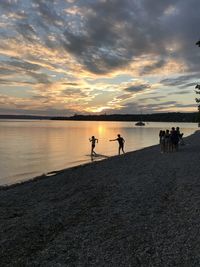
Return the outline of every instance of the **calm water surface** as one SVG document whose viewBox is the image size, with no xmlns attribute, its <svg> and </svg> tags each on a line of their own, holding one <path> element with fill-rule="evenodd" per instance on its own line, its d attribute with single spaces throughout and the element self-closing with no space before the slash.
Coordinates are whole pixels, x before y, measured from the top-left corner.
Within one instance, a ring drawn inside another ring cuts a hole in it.
<svg viewBox="0 0 200 267">
<path fill-rule="evenodd" d="M 118 132 L 126 139 L 125 148 L 126 152 L 140 149 L 151 145 L 158 144 L 158 134 L 160 129 L 169 129 L 174 126 L 179 126 L 186 137 L 191 134 L 197 129 L 197 124 L 189 123 L 160 123 L 150 122 L 143 127 L 135 126 L 133 122 L 108 122 L 64 121 L 23 120 L 0 120 L 0 185 L 6 184 L 10 184 L 29 179 L 36 176 L 53 171 L 86 163 L 91 161 L 90 152 L 90 145 L 89 138 L 93 135 L 100 140 L 96 147 L 96 153 L 108 156 L 116 155 L 118 151 L 118 146 L 117 142 L 109 142 L 109 139 L 116 139 Z M 100 156 L 94 160 L 103 159 Z"/>
</svg>

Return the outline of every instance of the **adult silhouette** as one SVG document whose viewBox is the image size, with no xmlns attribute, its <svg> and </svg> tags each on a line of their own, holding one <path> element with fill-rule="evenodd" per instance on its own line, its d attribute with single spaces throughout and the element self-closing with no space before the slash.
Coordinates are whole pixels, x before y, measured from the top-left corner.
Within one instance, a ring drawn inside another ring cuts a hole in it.
<svg viewBox="0 0 200 267">
<path fill-rule="evenodd" d="M 118 153 L 120 156 L 121 149 L 123 153 L 125 153 L 124 150 L 124 145 L 125 141 L 123 137 L 120 136 L 120 134 L 116 135 L 119 136 L 115 139 L 109 140 L 110 141 L 118 141 L 119 146 Z"/>
</svg>

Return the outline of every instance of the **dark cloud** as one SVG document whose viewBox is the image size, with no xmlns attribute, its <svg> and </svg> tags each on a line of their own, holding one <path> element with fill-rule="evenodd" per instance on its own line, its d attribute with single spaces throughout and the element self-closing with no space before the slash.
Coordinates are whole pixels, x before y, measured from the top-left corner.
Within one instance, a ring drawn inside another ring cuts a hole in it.
<svg viewBox="0 0 200 267">
<path fill-rule="evenodd" d="M 178 104 L 179 106 L 180 107 L 185 107 L 185 105 L 182 105 L 180 104 L 176 101 L 170 101 L 162 102 L 158 104 L 157 103 L 153 104 L 146 104 L 141 101 L 139 102 L 130 102 L 125 104 L 119 111 L 119 113 L 126 114 L 142 113 L 141 112 L 149 113 L 158 112 L 169 108 L 169 106 L 176 107 Z M 114 111 L 111 112 L 114 113 Z M 116 111 L 115 112 L 116 114 Z"/>
<path fill-rule="evenodd" d="M 108 109 L 106 110 L 107 114 L 117 114 L 115 113 L 124 114 L 136 114 L 141 112 L 140 105 L 136 102 L 133 102 L 125 104 L 122 108 L 121 108 L 117 110 L 115 109 Z"/>
<path fill-rule="evenodd" d="M 166 62 L 166 60 L 162 59 L 157 62 L 144 67 L 140 72 L 141 75 L 144 75 L 152 72 L 153 71 L 157 70 L 165 66 Z"/>
<path fill-rule="evenodd" d="M 177 101 L 167 101 L 159 103 L 159 106 L 163 106 L 174 105 L 174 107 L 177 103 Z"/>
<path fill-rule="evenodd" d="M 175 78 L 169 78 L 161 80 L 160 83 L 166 86 L 182 86 L 184 87 L 191 86 L 191 82 L 189 85 L 187 82 L 193 79 L 197 79 L 199 78 L 199 74 L 193 74 L 189 75 L 185 75 L 179 76 Z M 185 84 L 186 83 L 188 84 Z M 193 86 L 193 83 L 192 84 Z"/>
<path fill-rule="evenodd" d="M 125 100 L 128 99 L 132 97 L 132 94 L 128 93 L 126 94 L 124 94 L 116 97 L 115 99 L 119 100 L 117 99 L 121 100 Z"/>
<path fill-rule="evenodd" d="M 0 84 L 3 85 L 15 86 L 19 85 L 17 86 L 26 85 L 31 85 L 35 84 L 35 83 L 28 81 L 21 80 L 19 81 L 20 80 L 6 79 L 0 78 Z"/>
<path fill-rule="evenodd" d="M 151 100 L 155 101 L 159 101 L 163 99 L 165 96 L 154 96 L 156 97 L 151 97 L 139 98 L 139 101 L 145 101 L 143 102 Z"/>
<path fill-rule="evenodd" d="M 182 95 L 186 94 L 191 93 L 191 91 L 185 90 L 183 91 L 177 91 L 168 93 L 168 95 Z"/>
<path fill-rule="evenodd" d="M 19 0 L 1 0 L 0 3 L 0 7 L 4 9 L 14 9 L 17 5 L 19 2 Z"/>
<path fill-rule="evenodd" d="M 23 38 L 28 40 L 28 41 L 32 42 L 36 41 L 37 37 L 37 33 L 34 29 L 33 26 L 27 23 L 18 23 L 18 25 L 16 25 L 16 29 L 18 32 L 19 33 L 23 36 Z"/>
<path fill-rule="evenodd" d="M 69 82 L 65 82 L 61 84 L 65 85 L 74 86 L 79 86 L 79 84 L 77 83 Z"/>
<path fill-rule="evenodd" d="M 39 70 L 41 67 L 37 64 L 30 63 L 22 60 L 17 60 L 13 59 L 9 61 L 2 61 L 2 63 L 4 66 L 11 67 L 15 67 L 15 70 L 20 70 L 35 71 Z"/>
<path fill-rule="evenodd" d="M 45 21 L 47 25 L 61 26 L 62 25 L 64 21 L 61 16 L 60 17 L 56 10 L 56 4 L 60 2 L 58 1 L 49 1 L 37 0 L 33 0 L 31 1 L 35 4 L 34 7 L 35 11 L 38 12 L 39 16 L 41 17 L 43 21 Z"/>
<path fill-rule="evenodd" d="M 174 108 L 177 104 L 177 102 L 175 101 L 169 101 L 165 102 L 157 104 L 148 104 L 140 102 L 132 102 L 125 104 L 117 113 L 115 109 L 112 109 L 106 111 L 110 114 L 116 113 L 125 114 L 141 114 L 141 110 L 143 114 L 144 113 L 164 112 L 165 110 L 169 108 L 169 105 L 172 105 Z M 184 108 L 185 106 L 183 105 L 182 107 Z"/>
<path fill-rule="evenodd" d="M 28 71 L 27 70 L 27 75 L 28 75 L 35 79 L 38 83 L 45 84 L 50 84 L 51 82 L 49 78 L 49 75 L 48 75 L 44 73 L 39 73 Z"/>
<path fill-rule="evenodd" d="M 5 67 L 0 67 L 0 75 L 1 75 L 5 76 L 6 74 L 6 76 L 9 75 L 13 74 L 15 71 L 7 68 Z"/>
<path fill-rule="evenodd" d="M 142 111 L 151 113 L 158 112 L 164 112 L 169 109 L 169 107 L 174 109 L 174 112 L 177 108 L 179 110 L 187 108 L 192 108 L 197 106 L 194 104 L 183 104 L 176 101 L 165 101 L 167 102 L 162 102 L 158 104 L 149 104 L 141 105 L 141 110 L 144 110 Z"/>
<path fill-rule="evenodd" d="M 151 87 L 150 86 L 149 84 L 141 84 L 139 85 L 131 85 L 131 86 L 124 89 L 124 91 L 130 92 L 134 92 L 132 93 L 137 92 L 143 91 Z"/>
<path fill-rule="evenodd" d="M 184 89 L 189 87 L 193 87 L 197 84 L 193 82 L 189 83 L 188 83 L 180 86 L 181 89 Z"/>
<path fill-rule="evenodd" d="M 37 64 L 30 63 L 22 60 L 18 60 L 12 59 L 14 60 L 6 61 L 2 61 L 3 68 L 0 68 L 0 73 L 9 75 L 10 74 L 16 74 L 27 75 L 33 78 L 38 82 L 41 83 L 46 84 L 50 83 L 50 76 L 45 73 L 41 72 L 41 66 Z M 8 83 L 12 81 L 8 80 Z"/>
<path fill-rule="evenodd" d="M 175 106 L 178 107 L 191 108 L 195 107 L 194 108 L 197 106 L 195 105 L 197 104 L 181 104 L 179 103 Z"/>
<path fill-rule="evenodd" d="M 107 113 L 111 114 L 115 113 L 126 114 L 140 114 L 141 112 L 145 113 L 164 112 L 167 108 L 168 110 L 169 106 L 176 107 L 177 105 L 184 108 L 185 106 L 186 105 L 182 105 L 175 101 L 168 101 L 159 103 L 151 104 L 147 104 L 141 101 L 137 102 L 131 102 L 124 104 L 124 106 L 117 111 L 113 109 L 113 110 L 111 109 L 107 110 Z"/>
<path fill-rule="evenodd" d="M 61 92 L 61 96 L 62 95 L 69 97 L 86 97 L 88 94 L 87 93 L 82 91 L 83 90 L 73 88 L 69 88 L 64 90 Z"/>
<path fill-rule="evenodd" d="M 187 64 L 188 68 L 192 70 L 197 62 L 194 58 L 197 54 L 193 42 L 198 36 L 198 29 L 193 31 L 194 24 L 199 25 L 200 20 L 197 8 L 200 8 L 200 3 L 196 0 L 192 1 L 193 6 L 187 1 L 153 1 L 145 0 L 140 2 L 127 0 L 121 1 L 115 0 L 101 2 L 95 1 L 87 7 L 87 4 L 82 7 L 87 8 L 90 12 L 86 13 L 85 21 L 83 21 L 82 32 L 77 34 L 70 29 L 66 31 L 64 35 L 66 40 L 64 47 L 68 51 L 75 54 L 80 61 L 92 72 L 99 73 L 105 73 L 127 64 L 138 56 L 155 54 L 157 57 L 157 62 L 152 65 L 146 67 L 141 73 L 147 73 L 164 66 L 171 58 L 179 60 L 185 60 Z M 181 42 L 180 46 L 171 52 L 169 50 L 173 44 Z M 188 9 L 192 11 L 194 17 L 190 16 L 189 23 L 187 19 Z M 170 7 L 175 10 L 170 12 Z M 77 5 L 81 2 L 76 2 Z"/>
<path fill-rule="evenodd" d="M 167 65 L 171 61 L 186 70 L 187 75 L 183 75 L 173 78 L 163 79 L 160 83 L 165 86 L 174 86 L 184 90 L 174 94 L 182 94 L 188 92 L 187 88 L 192 88 L 199 77 L 200 50 L 195 44 L 200 38 L 198 26 L 200 22 L 199 12 L 200 8 L 200 0 L 170 0 L 166 1 L 154 0 L 111 0 L 107 1 L 93 0 L 32 0 L 28 1 L 22 0 L 0 0 L 0 20 L 1 24 L 0 31 L 0 41 L 1 51 L 6 51 L 1 57 L 1 66 L 0 70 L 2 84 L 12 84 L 9 76 L 15 74 L 21 77 L 29 75 L 32 84 L 32 79 L 37 83 L 51 85 L 51 76 L 47 74 L 50 68 L 44 70 L 39 63 L 44 63 L 56 71 L 57 66 L 63 69 L 62 75 L 58 76 L 63 78 L 67 71 L 67 66 L 63 66 L 56 61 L 59 54 L 64 58 L 69 58 L 69 54 L 75 58 L 74 70 L 77 63 L 89 72 L 97 74 L 105 74 L 123 68 L 129 71 L 129 64 L 138 71 L 142 75 L 151 74 L 168 66 L 169 73 L 174 71 Z M 128 99 L 130 94 L 146 90 L 149 85 L 131 85 L 123 90 L 122 95 L 118 99 Z M 19 59 L 9 56 L 9 50 L 16 46 L 18 41 L 21 47 L 28 48 L 26 52 L 22 53 L 24 58 Z M 66 83 L 66 90 L 62 93 L 67 95 L 86 94 L 77 90 L 72 91 L 71 86 L 79 86 L 73 83 Z M 140 108 L 140 104 L 132 103 L 124 107 L 123 112 Z M 168 108 L 162 102 L 161 106 L 152 104 L 148 109 Z M 43 57 L 37 47 L 43 47 L 46 53 Z M 145 67 L 138 66 L 143 59 Z M 33 64 L 29 61 L 36 62 L 39 64 Z"/>
<path fill-rule="evenodd" d="M 72 1 L 56 0 L 52 1 L 36 0 L 31 0 L 23 6 L 23 1 L 10 1 L 2 0 L 1 5 L 4 10 L 12 8 L 15 12 L 19 14 L 20 10 L 24 10 L 24 20 L 14 21 L 15 30 L 22 35 L 25 40 L 30 41 L 38 40 L 46 45 L 50 48 L 57 48 L 61 46 L 68 52 L 74 55 L 79 62 L 89 71 L 98 74 L 107 73 L 111 71 L 127 65 L 139 57 L 146 55 L 155 56 L 156 62 L 147 66 L 141 70 L 141 74 L 146 74 L 156 70 L 165 66 L 170 59 L 185 61 L 189 71 L 195 71 L 199 63 L 199 56 L 195 44 L 199 37 L 199 31 L 197 26 L 200 22 L 199 12 L 200 6 L 200 2 L 196 0 L 171 0 L 167 1 L 153 0 L 144 0 L 140 1 L 132 0 L 126 0 L 92 1 L 86 0 Z M 74 14 L 66 13 L 67 8 L 74 8 L 79 9 L 80 14 Z M 49 38 L 49 35 L 53 35 L 56 39 Z"/>
</svg>

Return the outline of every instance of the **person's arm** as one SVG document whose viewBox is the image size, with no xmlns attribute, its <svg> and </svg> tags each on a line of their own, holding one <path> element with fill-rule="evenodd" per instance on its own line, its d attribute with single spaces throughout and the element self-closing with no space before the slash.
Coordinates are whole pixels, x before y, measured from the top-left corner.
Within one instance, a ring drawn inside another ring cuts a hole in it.
<svg viewBox="0 0 200 267">
<path fill-rule="evenodd" d="M 96 139 L 97 144 L 98 143 L 98 139 Z"/>
<path fill-rule="evenodd" d="M 111 141 L 116 141 L 118 139 L 111 139 L 113 140 L 108 140 Z"/>
</svg>

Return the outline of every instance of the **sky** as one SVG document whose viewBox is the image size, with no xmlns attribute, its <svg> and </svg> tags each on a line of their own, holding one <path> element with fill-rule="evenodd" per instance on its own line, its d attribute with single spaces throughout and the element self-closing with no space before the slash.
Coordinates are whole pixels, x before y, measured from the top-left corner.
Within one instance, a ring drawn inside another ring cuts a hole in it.
<svg viewBox="0 0 200 267">
<path fill-rule="evenodd" d="M 195 86 L 200 80 L 200 48 L 194 44 L 200 39 L 200 18 L 199 14 L 200 6 L 200 0 L 28 0 L 0 0 L 0 114 L 20 114 L 60 116 L 70 116 L 76 114 L 129 114 L 171 112 L 197 112 L 197 104 L 195 100 Z"/>
</svg>

